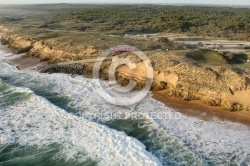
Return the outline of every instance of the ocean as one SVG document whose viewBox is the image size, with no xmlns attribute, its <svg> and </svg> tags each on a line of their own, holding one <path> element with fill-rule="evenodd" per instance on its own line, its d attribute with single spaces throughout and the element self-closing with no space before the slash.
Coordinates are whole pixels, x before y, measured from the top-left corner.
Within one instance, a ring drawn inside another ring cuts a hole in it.
<svg viewBox="0 0 250 166">
<path fill-rule="evenodd" d="M 15 55 L 8 52 L 1 46 L 0 51 L 0 166 L 25 165 L 37 165 L 52 166 L 56 165 L 111 166 L 123 165 L 128 166 L 152 166 L 156 165 L 173 166 L 185 166 L 195 165 L 199 166 L 224 165 L 234 165 L 245 166 L 250 165 L 250 128 L 241 124 L 229 122 L 211 121 L 205 121 L 192 117 L 183 115 L 159 102 L 153 99 L 150 94 L 138 103 L 128 106 L 119 106 L 106 102 L 97 92 L 98 87 L 97 80 L 84 78 L 83 76 L 75 76 L 64 74 L 56 74 L 40 73 L 31 69 L 19 70 L 7 61 Z"/>
</svg>

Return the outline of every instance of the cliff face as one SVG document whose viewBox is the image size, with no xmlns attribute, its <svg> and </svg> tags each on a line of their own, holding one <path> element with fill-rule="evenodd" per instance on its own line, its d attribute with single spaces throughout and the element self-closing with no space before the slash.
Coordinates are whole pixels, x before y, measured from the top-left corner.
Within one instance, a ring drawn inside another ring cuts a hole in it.
<svg viewBox="0 0 250 166">
<path fill-rule="evenodd" d="M 179 61 L 173 56 L 157 62 L 152 59 L 154 66 L 154 82 L 152 86 L 152 90 L 164 90 L 166 95 L 170 96 L 174 96 L 186 100 L 199 100 L 209 105 L 214 106 L 221 106 L 231 111 L 250 111 L 250 79 L 243 74 L 233 70 L 233 69 L 215 66 L 207 67 L 201 67 L 190 64 L 184 61 Z M 136 75 L 131 73 L 139 73 L 142 71 L 131 71 L 126 65 L 118 69 L 118 73 L 124 77 L 119 77 L 118 81 L 122 82 L 122 78 L 131 79 L 135 79 L 130 77 L 136 77 Z M 139 80 L 144 80 L 141 75 L 138 75 L 140 79 Z M 141 84 L 145 83 L 142 81 Z"/>
<path fill-rule="evenodd" d="M 175 65 L 166 65 L 169 71 L 167 72 L 163 72 L 159 70 L 154 70 L 154 79 L 153 84 L 151 90 L 154 91 L 164 90 L 166 95 L 181 98 L 188 101 L 193 100 L 199 100 L 209 105 L 214 106 L 220 106 L 228 110 L 233 111 L 243 111 L 250 112 L 250 79 L 232 70 L 219 67 L 211 68 L 202 68 L 184 63 L 180 63 Z M 118 83 L 122 85 L 127 85 L 130 80 L 133 80 L 137 82 L 135 89 L 139 89 L 144 87 L 146 78 L 141 67 L 131 70 L 126 66 L 122 66 L 117 69 L 116 74 L 116 78 Z M 55 66 L 45 70 L 43 72 L 59 73 L 78 74 L 83 75 L 86 77 L 92 78 L 93 66 L 95 64 L 88 63 L 84 64 L 76 64 L 61 66 Z M 106 80 L 108 79 L 108 71 L 109 65 L 104 65 L 100 72 L 100 78 Z M 136 64 L 139 66 L 141 64 Z"/>
<path fill-rule="evenodd" d="M 53 63 L 58 62 L 63 62 L 71 60 L 77 60 L 87 58 L 99 54 L 99 51 L 97 50 L 92 46 L 63 46 L 59 47 L 55 43 L 53 47 L 51 44 L 46 43 L 43 41 L 36 40 L 30 39 L 24 39 L 21 37 L 15 34 L 8 34 L 4 33 L 1 39 L 1 44 L 6 45 L 16 53 L 23 53 L 27 52 L 28 55 L 35 58 L 42 60 L 40 61 L 45 61 Z"/>
<path fill-rule="evenodd" d="M 158 57 L 165 57 L 157 61 L 156 58 L 151 58 L 154 71 L 154 81 L 151 90 L 154 91 L 164 90 L 166 95 L 173 96 L 187 100 L 199 100 L 211 106 L 221 106 L 231 111 L 245 111 L 250 112 L 250 78 L 242 73 L 232 69 L 216 66 L 212 66 L 202 67 L 194 65 L 173 55 L 173 56 L 158 55 Z M 66 55 L 73 57 L 82 56 L 88 57 L 94 54 L 100 53 L 92 46 L 81 48 L 76 47 L 54 48 L 45 44 L 43 41 L 36 41 L 28 39 L 23 39 L 16 35 L 6 35 L 2 37 L 1 42 L 17 53 L 27 52 L 28 55 L 35 57 L 43 61 L 53 62 L 62 61 L 67 61 L 67 59 L 62 58 Z M 137 68 L 132 70 L 126 66 L 120 66 L 116 71 L 117 82 L 123 85 L 127 84 L 129 80 L 133 80 L 137 82 L 136 89 L 140 89 L 144 86 L 146 78 L 145 73 L 145 69 L 140 61 L 136 61 L 137 65 Z M 57 72 L 83 75 L 92 79 L 92 75 L 94 63 L 80 63 L 82 64 L 62 65 L 57 65 L 44 69 L 43 72 L 50 72 L 52 73 Z M 108 79 L 108 71 L 109 67 L 112 62 L 107 62 L 100 71 L 100 78 L 105 80 Z M 149 54 L 159 54 L 153 52 Z"/>
<path fill-rule="evenodd" d="M 181 63 L 177 65 L 169 68 L 170 73 L 174 73 L 178 76 L 178 80 L 176 85 L 174 88 L 167 90 L 167 94 L 175 96 L 182 98 L 186 100 L 200 100 L 207 104 L 214 106 L 221 106 L 229 110 L 234 111 L 240 111 L 242 110 L 249 111 L 250 102 L 246 100 L 250 98 L 250 90 L 248 78 L 229 69 L 225 69 L 220 67 L 202 68 L 186 64 Z"/>
</svg>

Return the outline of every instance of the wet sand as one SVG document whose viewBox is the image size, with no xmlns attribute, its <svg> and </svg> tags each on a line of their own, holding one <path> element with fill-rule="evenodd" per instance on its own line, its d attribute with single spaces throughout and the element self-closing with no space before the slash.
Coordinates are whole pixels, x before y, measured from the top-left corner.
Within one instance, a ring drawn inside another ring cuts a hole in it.
<svg viewBox="0 0 250 166">
<path fill-rule="evenodd" d="M 15 66 L 20 70 L 23 70 L 29 68 L 33 68 L 33 69 L 38 66 L 42 66 L 46 64 L 39 61 L 41 60 L 36 59 L 32 57 L 27 56 L 27 54 L 26 53 L 20 54 L 16 54 L 14 53 L 8 48 L 4 45 L 0 45 L 0 49 L 4 51 L 6 53 L 11 55 L 6 56 L 10 59 L 7 60 L 7 63 L 9 63 Z"/>
<path fill-rule="evenodd" d="M 154 91 L 153 94 L 153 98 L 163 103 L 167 106 L 174 109 L 179 112 L 185 115 L 194 117 L 207 121 L 213 121 L 228 122 L 239 123 L 248 126 L 250 126 L 250 113 L 242 112 L 233 112 L 227 111 L 227 110 L 220 107 L 215 107 L 209 106 L 205 104 L 200 101 L 185 101 L 181 99 L 173 97 L 166 96 L 164 92 L 165 91 Z"/>
<path fill-rule="evenodd" d="M 15 59 L 10 60 L 9 63 L 11 63 L 11 64 L 16 66 L 19 70 L 23 70 L 29 68 L 39 66 L 43 65 L 42 64 L 39 60 L 26 56 L 23 56 L 19 57 Z"/>
</svg>

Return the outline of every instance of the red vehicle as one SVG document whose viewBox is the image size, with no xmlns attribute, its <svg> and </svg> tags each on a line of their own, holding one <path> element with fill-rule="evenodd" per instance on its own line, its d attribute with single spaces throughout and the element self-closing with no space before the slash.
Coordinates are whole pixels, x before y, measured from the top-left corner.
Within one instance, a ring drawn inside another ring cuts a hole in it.
<svg viewBox="0 0 250 166">
<path fill-rule="evenodd" d="M 134 52 L 134 48 L 132 47 L 119 47 L 117 48 L 111 48 L 112 52 L 116 54 L 120 54 L 126 52 Z"/>
</svg>

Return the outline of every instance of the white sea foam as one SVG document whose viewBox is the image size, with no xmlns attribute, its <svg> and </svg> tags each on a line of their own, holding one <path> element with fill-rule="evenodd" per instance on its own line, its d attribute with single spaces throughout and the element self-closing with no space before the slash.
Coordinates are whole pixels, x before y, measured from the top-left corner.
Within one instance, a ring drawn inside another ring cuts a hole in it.
<svg viewBox="0 0 250 166">
<path fill-rule="evenodd" d="M 0 45 L 0 61 L 4 61 L 5 59 L 10 57 L 10 55 L 13 55 L 10 51 L 5 48 L 4 46 Z"/>
<path fill-rule="evenodd" d="M 63 148 L 61 152 L 62 157 L 68 160 L 78 158 L 78 160 L 86 160 L 89 158 L 100 161 L 99 165 L 142 165 L 140 166 L 149 165 L 161 165 L 158 159 L 145 150 L 145 146 L 135 139 L 129 137 L 124 133 L 115 131 L 104 126 L 87 120 L 78 118 L 53 105 L 45 99 L 34 94 L 28 101 L 19 103 L 10 107 L 4 109 L 4 110 L 0 117 L 0 124 L 1 128 L 0 133 L 0 144 L 8 144 L 17 143 L 21 145 L 37 146 L 40 147 L 56 143 L 62 145 Z"/>
</svg>

